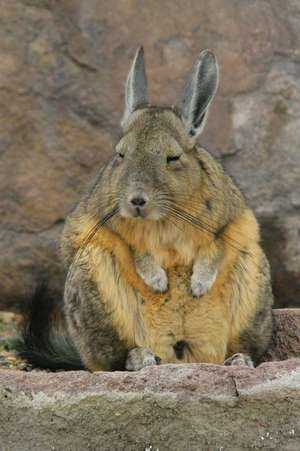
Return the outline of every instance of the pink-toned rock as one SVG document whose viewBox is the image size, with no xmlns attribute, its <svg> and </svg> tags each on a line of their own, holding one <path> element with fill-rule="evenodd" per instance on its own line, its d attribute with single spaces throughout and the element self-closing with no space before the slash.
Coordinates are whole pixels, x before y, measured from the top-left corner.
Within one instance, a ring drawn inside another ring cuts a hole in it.
<svg viewBox="0 0 300 451">
<path fill-rule="evenodd" d="M 299 450 L 300 428 L 300 357 L 299 343 L 300 335 L 300 309 L 274 311 L 277 330 L 268 354 L 275 361 L 263 363 L 255 369 L 244 367 L 233 367 L 203 364 L 163 365 L 144 369 L 138 372 L 104 372 L 92 373 L 80 371 L 49 373 L 43 371 L 30 371 L 0 370 L 0 426 L 1 450 L 25 451 L 58 450 L 138 450 L 222 450 L 239 451 L 245 449 Z"/>
<path fill-rule="evenodd" d="M 300 386 L 300 359 L 274 363 L 266 363 L 255 369 L 194 364 L 188 365 L 166 365 L 145 369 L 136 373 L 112 373 L 64 372 L 52 374 L 34 371 L 29 373 L 6 370 L 0 371 L 0 421 L 2 449 L 17 450 L 81 450 L 85 449 L 118 450 L 176 450 L 188 449 L 192 451 L 219 449 L 229 450 L 257 449 L 296 450 L 299 444 Z"/>
</svg>

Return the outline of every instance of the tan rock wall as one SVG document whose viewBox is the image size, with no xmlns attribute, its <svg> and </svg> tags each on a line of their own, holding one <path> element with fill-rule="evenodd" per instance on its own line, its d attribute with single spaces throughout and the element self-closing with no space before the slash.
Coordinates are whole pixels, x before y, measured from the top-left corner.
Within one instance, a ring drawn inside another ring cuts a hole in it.
<svg viewBox="0 0 300 451">
<path fill-rule="evenodd" d="M 258 1 L 218 0 L 111 1 L 97 0 L 0 0 L 0 298 L 1 307 L 13 306 L 30 296 L 36 285 L 43 278 L 50 278 L 50 287 L 59 294 L 63 277 L 57 258 L 57 240 L 65 217 L 95 174 L 99 165 L 111 154 L 113 144 L 120 133 L 119 122 L 122 112 L 124 80 L 135 49 L 140 43 L 145 45 L 152 102 L 173 103 L 184 76 L 200 49 L 208 47 L 213 49 L 219 58 L 221 73 L 221 85 L 201 142 L 221 160 L 229 172 L 235 177 L 261 221 L 265 246 L 272 263 L 275 295 L 281 305 L 297 305 L 300 299 L 300 242 L 299 238 L 300 178 L 300 3 L 296 0 L 262 0 Z"/>
</svg>

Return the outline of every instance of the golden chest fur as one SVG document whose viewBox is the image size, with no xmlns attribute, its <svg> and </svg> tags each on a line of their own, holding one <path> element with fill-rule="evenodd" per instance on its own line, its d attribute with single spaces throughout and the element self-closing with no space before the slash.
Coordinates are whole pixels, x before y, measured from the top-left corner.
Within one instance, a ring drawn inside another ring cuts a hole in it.
<svg viewBox="0 0 300 451">
<path fill-rule="evenodd" d="M 239 335 L 254 314 L 257 295 L 257 284 L 253 282 L 257 276 L 258 267 L 257 262 L 260 257 L 260 249 L 254 241 L 250 243 L 251 256 L 229 246 L 225 253 L 218 277 L 212 289 L 205 295 L 199 298 L 193 298 L 190 288 L 190 280 L 192 269 L 192 251 L 189 258 L 188 250 L 193 248 L 188 244 L 186 246 L 187 252 L 183 253 L 184 261 L 180 260 L 174 247 L 168 252 L 168 243 L 163 247 L 159 258 L 167 269 L 169 284 L 168 292 L 161 294 L 154 293 L 136 273 L 132 254 L 128 242 L 138 248 L 139 252 L 148 251 L 147 242 L 137 235 L 130 237 L 130 227 L 125 240 L 107 228 L 102 228 L 85 249 L 88 254 L 90 276 L 96 283 L 101 294 L 99 301 L 104 303 L 106 310 L 111 316 L 111 320 L 123 340 L 131 347 L 147 347 L 160 357 L 163 363 L 182 362 L 201 362 L 222 363 L 228 354 L 238 351 Z M 243 223 L 243 227 L 253 219 L 248 213 L 238 220 Z M 207 253 L 214 242 L 207 237 L 202 237 L 202 241 L 207 243 Z M 233 232 L 235 226 L 240 228 L 241 224 L 233 224 L 227 233 Z M 149 249 L 155 252 L 155 243 L 153 243 L 153 249 Z M 242 266 L 236 265 L 241 260 Z"/>
</svg>

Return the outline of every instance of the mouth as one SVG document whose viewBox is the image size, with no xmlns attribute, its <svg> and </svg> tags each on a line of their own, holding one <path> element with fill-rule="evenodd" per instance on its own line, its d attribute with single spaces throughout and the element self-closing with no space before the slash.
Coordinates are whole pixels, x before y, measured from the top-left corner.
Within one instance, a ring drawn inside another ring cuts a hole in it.
<svg viewBox="0 0 300 451">
<path fill-rule="evenodd" d="M 150 215 L 146 212 L 147 211 L 142 210 L 138 207 L 137 207 L 135 211 L 135 217 L 146 218 L 148 218 L 146 217 Z"/>
<path fill-rule="evenodd" d="M 148 207 L 144 208 L 137 206 L 134 207 L 127 204 L 128 205 L 122 205 L 121 204 L 119 213 L 122 218 L 128 218 L 142 220 L 158 220 L 162 219 L 163 215 L 162 212 L 155 208 Z"/>
<path fill-rule="evenodd" d="M 132 217 L 139 218 L 147 218 L 148 215 L 146 211 L 141 209 L 142 208 L 137 207 L 133 210 L 131 218 Z"/>
</svg>

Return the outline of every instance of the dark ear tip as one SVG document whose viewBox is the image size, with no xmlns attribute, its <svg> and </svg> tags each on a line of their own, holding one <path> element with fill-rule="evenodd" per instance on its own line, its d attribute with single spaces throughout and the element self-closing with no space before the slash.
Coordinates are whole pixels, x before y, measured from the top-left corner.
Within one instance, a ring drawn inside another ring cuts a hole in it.
<svg viewBox="0 0 300 451">
<path fill-rule="evenodd" d="M 215 64 L 217 63 L 217 59 L 213 51 L 209 49 L 205 49 L 201 51 L 199 56 L 199 60 L 204 60 L 204 59 L 210 62 L 214 62 Z"/>
<path fill-rule="evenodd" d="M 136 51 L 136 57 L 143 57 L 144 55 L 144 48 L 142 45 L 138 47 Z"/>
</svg>

